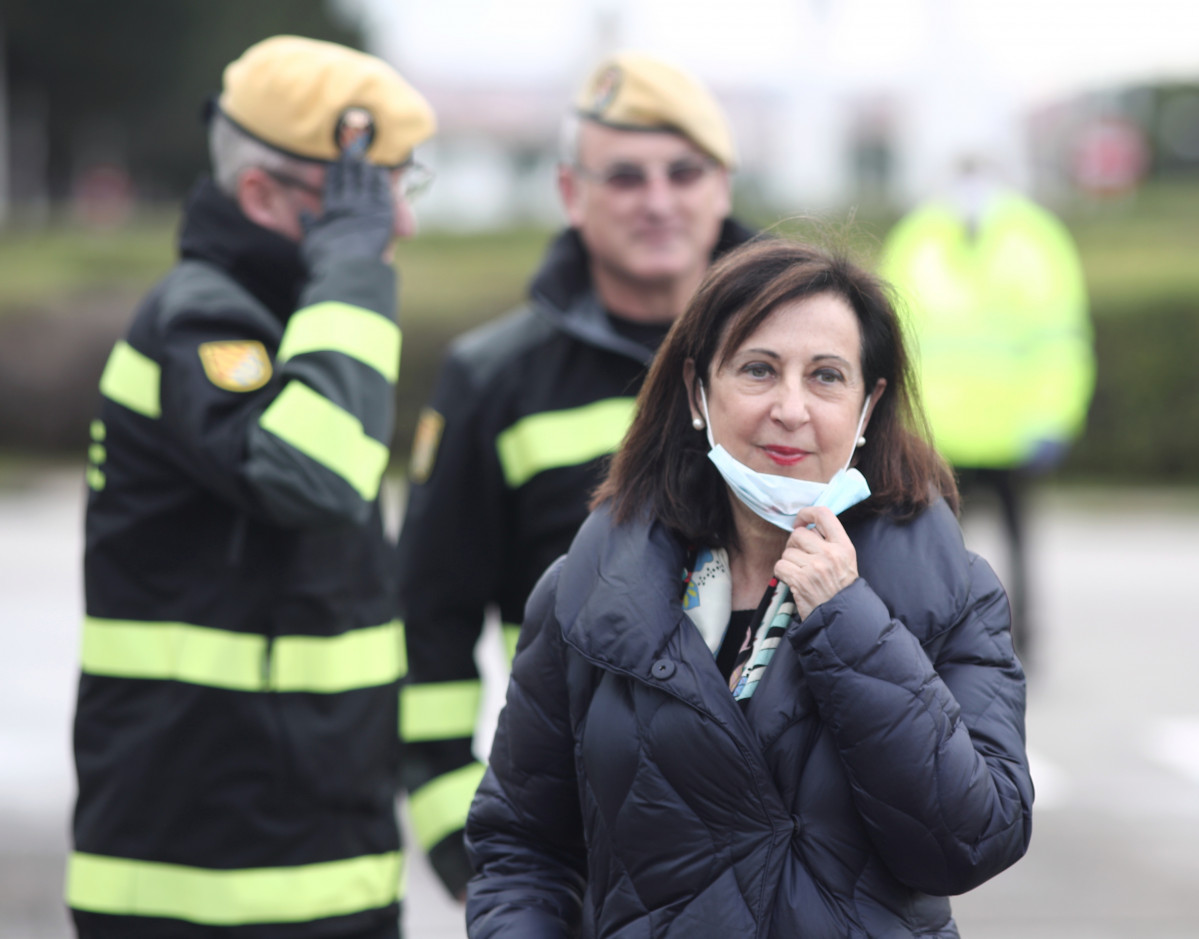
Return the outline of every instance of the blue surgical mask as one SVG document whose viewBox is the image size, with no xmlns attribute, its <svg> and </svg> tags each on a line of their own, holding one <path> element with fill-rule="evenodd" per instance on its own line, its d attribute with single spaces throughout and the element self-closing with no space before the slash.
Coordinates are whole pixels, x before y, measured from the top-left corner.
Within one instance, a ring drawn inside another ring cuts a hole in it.
<svg viewBox="0 0 1199 939">
<path fill-rule="evenodd" d="M 825 483 L 759 472 L 738 461 L 713 439 L 704 389 L 701 383 L 700 397 L 710 449 L 709 456 L 728 486 L 743 504 L 765 520 L 788 532 L 794 529 L 798 512 L 804 508 L 817 505 L 825 506 L 838 514 L 869 497 L 870 488 L 859 470 L 848 468 L 854 454 L 852 449 L 844 467 Z M 860 436 L 869 403 L 868 397 L 861 412 L 854 439 Z"/>
</svg>

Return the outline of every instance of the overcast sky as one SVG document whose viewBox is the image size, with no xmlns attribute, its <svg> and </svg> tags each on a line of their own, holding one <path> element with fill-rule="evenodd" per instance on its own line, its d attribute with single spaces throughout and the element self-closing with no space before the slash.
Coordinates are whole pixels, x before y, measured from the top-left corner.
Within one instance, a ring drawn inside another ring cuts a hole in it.
<svg viewBox="0 0 1199 939">
<path fill-rule="evenodd" d="M 1182 77 L 1199 80 L 1199 2 L 1192 0 L 782 0 L 342 0 L 372 9 L 375 48 L 415 76 L 485 80 L 577 80 L 596 53 L 596 24 L 605 18 L 614 25 L 618 45 L 643 48 L 675 59 L 713 82 L 784 88 L 814 68 L 836 85 L 848 88 L 874 87 L 911 74 L 936 58 L 972 63 L 1002 84 L 1020 101 L 1044 100 L 1070 91 L 1122 81 Z"/>
</svg>

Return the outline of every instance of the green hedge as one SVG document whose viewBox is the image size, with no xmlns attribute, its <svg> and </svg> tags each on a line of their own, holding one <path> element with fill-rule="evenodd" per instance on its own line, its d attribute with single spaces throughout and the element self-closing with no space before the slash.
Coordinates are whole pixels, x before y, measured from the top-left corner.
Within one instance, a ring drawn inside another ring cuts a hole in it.
<svg viewBox="0 0 1199 939">
<path fill-rule="evenodd" d="M 1087 429 L 1056 473 L 1060 479 L 1105 482 L 1199 482 L 1199 263 L 1199 226 L 1191 222 L 1199 210 L 1198 188 L 1152 195 L 1141 207 L 1114 207 L 1070 219 L 1082 252 L 1092 295 L 1098 365 L 1097 385 Z M 0 450 L 81 456 L 87 447 L 87 425 L 96 403 L 96 381 L 111 344 L 143 293 L 168 264 L 175 220 L 160 218 L 104 235 L 61 229 L 26 235 L 10 232 L 0 237 Z M 462 331 L 505 312 L 519 301 L 552 233 L 539 228 L 469 235 L 426 233 L 399 248 L 404 343 L 393 454 L 396 467 L 405 467 L 418 411 L 428 398 L 447 343 Z M 868 257 L 885 226 L 860 220 L 853 224 L 784 224 L 783 233 L 857 243 L 858 253 Z"/>
<path fill-rule="evenodd" d="M 1096 386 L 1086 430 L 1055 474 L 1062 479 L 1114 483 L 1199 483 L 1199 298 L 1162 299 L 1136 308 L 1098 307 L 1094 318 L 1097 365 Z M 446 322 L 421 319 L 421 326 L 405 332 L 403 368 L 398 390 L 398 421 L 395 439 L 395 459 L 405 466 L 417 413 L 430 393 L 444 347 L 456 333 Z"/>
<path fill-rule="evenodd" d="M 1086 430 L 1059 470 L 1063 477 L 1113 482 L 1199 483 L 1199 297 L 1160 300 L 1135 308 L 1097 309 L 1095 320 L 1097 378 Z"/>
</svg>

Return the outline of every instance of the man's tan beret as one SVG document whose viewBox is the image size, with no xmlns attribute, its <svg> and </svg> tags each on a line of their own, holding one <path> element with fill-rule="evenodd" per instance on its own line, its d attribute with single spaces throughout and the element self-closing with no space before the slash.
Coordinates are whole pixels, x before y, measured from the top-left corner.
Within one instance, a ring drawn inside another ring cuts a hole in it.
<svg viewBox="0 0 1199 939">
<path fill-rule="evenodd" d="M 725 167 L 733 166 L 736 158 L 734 142 L 723 111 L 708 89 L 693 76 L 676 67 L 644 53 L 622 52 L 605 59 L 586 80 L 575 101 L 578 112 L 585 118 L 617 128 L 644 130 L 663 129 L 681 133 Z"/>
<path fill-rule="evenodd" d="M 219 109 L 237 125 L 270 146 L 299 158 L 329 161 L 336 160 L 346 139 L 344 127 L 367 114 L 373 123 L 373 136 L 365 155 L 374 164 L 393 168 L 408 160 L 415 146 L 432 136 L 437 126 L 428 102 L 389 65 L 378 58 L 340 45 L 296 36 L 274 36 L 252 46 L 226 67 Z"/>
</svg>

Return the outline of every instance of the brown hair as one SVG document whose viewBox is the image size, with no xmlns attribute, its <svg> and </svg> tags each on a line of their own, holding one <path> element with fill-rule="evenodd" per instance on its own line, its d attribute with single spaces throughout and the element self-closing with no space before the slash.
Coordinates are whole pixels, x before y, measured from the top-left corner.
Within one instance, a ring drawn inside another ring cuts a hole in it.
<svg viewBox="0 0 1199 939">
<path fill-rule="evenodd" d="M 857 466 L 871 486 L 872 496 L 859 510 L 903 519 L 913 517 L 942 495 L 956 513 L 959 499 L 951 470 L 928 442 L 927 426 L 917 399 L 900 323 L 887 285 L 842 255 L 790 240 L 773 238 L 749 242 L 715 262 L 683 316 L 675 323 L 659 351 L 638 397 L 635 419 L 591 505 L 610 502 L 614 519 L 621 523 L 644 511 L 690 543 L 725 547 L 737 544 L 732 513 L 724 481 L 709 459 L 706 435 L 693 429 L 688 397 L 698 389 L 684 387 L 684 365 L 689 359 L 695 362 L 695 382 L 708 382 L 710 374 L 782 304 L 828 292 L 843 298 L 855 312 L 861 332 L 861 366 L 867 394 L 883 378 L 887 386 L 870 419 L 867 444 L 858 451 Z"/>
</svg>

